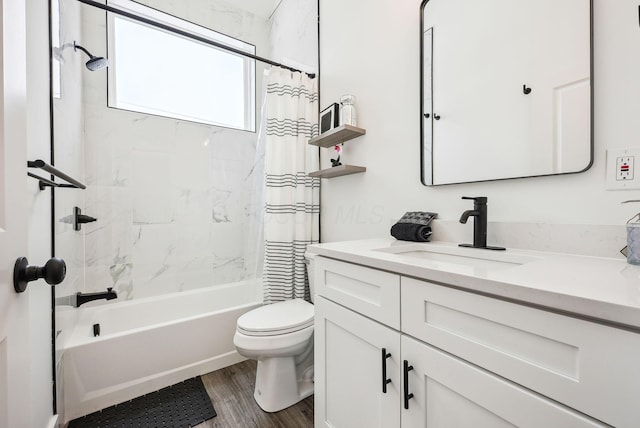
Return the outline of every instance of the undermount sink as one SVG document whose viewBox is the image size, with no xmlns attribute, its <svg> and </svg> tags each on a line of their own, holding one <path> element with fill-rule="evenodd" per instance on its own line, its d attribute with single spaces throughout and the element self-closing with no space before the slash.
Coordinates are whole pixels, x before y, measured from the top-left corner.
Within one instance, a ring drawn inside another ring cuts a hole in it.
<svg viewBox="0 0 640 428">
<path fill-rule="evenodd" d="M 421 259 L 452 264 L 474 268 L 478 268 L 490 270 L 500 270 L 513 268 L 539 259 L 540 258 L 519 254 L 515 254 L 508 251 L 495 251 L 483 249 L 455 247 L 450 247 L 425 243 L 416 243 L 414 244 L 405 244 L 378 249 L 376 251 L 392 254 L 411 260 Z"/>
</svg>

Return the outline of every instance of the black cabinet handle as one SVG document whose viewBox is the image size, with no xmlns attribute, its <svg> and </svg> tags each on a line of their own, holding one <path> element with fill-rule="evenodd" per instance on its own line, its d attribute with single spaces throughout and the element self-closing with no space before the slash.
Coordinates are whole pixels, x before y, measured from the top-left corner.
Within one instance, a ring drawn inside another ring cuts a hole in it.
<svg viewBox="0 0 640 428">
<path fill-rule="evenodd" d="M 409 393 L 409 382 L 408 384 L 409 376 L 408 377 L 409 372 L 415 368 L 409 365 L 408 361 L 404 360 L 403 364 L 404 388 L 404 408 L 409 410 L 409 400 L 415 396 L 411 393 Z"/>
<path fill-rule="evenodd" d="M 386 348 L 382 348 L 382 353 L 381 351 L 382 359 L 382 392 L 386 394 L 387 392 L 387 385 L 392 382 L 391 379 L 387 379 L 387 371 L 386 360 L 391 357 L 392 353 L 387 353 Z"/>
</svg>

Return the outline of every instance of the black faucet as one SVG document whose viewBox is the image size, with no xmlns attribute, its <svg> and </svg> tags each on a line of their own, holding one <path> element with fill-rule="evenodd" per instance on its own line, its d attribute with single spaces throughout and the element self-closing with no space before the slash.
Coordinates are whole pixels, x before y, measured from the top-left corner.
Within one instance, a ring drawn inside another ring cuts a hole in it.
<svg viewBox="0 0 640 428">
<path fill-rule="evenodd" d="M 464 211 L 460 218 L 459 222 L 465 224 L 470 216 L 475 217 L 474 222 L 474 233 L 473 244 L 459 244 L 460 247 L 480 248 L 494 250 L 506 250 L 502 247 L 497 247 L 487 246 L 487 197 L 462 197 L 462 199 L 470 200 L 474 200 L 474 209 L 470 210 Z"/>
<path fill-rule="evenodd" d="M 108 300 L 117 299 L 117 294 L 110 286 L 106 292 L 86 293 L 82 293 L 80 292 L 76 293 L 76 302 L 75 307 L 79 307 L 83 304 L 95 300 L 104 299 Z"/>
</svg>

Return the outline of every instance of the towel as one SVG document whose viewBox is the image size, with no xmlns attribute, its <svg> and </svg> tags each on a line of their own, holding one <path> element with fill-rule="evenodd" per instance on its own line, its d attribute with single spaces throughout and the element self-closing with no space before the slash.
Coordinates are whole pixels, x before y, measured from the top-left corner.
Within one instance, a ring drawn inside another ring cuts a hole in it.
<svg viewBox="0 0 640 428">
<path fill-rule="evenodd" d="M 431 227 L 429 225 L 433 219 L 437 217 L 437 213 L 423 212 L 407 212 L 398 222 L 391 227 L 391 235 L 398 240 L 421 242 L 428 242 L 432 233 Z"/>
<path fill-rule="evenodd" d="M 432 233 L 430 226 L 426 226 L 417 224 L 403 223 L 397 223 L 392 226 L 391 231 L 391 235 L 398 240 L 408 241 L 423 242 L 428 242 Z"/>
</svg>

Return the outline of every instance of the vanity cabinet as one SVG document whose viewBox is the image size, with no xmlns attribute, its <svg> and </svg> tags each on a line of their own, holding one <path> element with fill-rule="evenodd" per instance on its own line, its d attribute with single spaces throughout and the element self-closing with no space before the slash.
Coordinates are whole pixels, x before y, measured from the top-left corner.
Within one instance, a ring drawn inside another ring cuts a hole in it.
<svg viewBox="0 0 640 428">
<path fill-rule="evenodd" d="M 315 297 L 315 345 L 316 352 L 314 357 L 315 379 L 315 427 L 330 428 L 354 428 L 358 427 L 375 428 L 389 428 L 399 426 L 400 416 L 400 336 L 398 332 L 321 297 Z M 391 380 L 383 384 L 383 379 Z"/>
<path fill-rule="evenodd" d="M 319 427 L 347 428 L 366 427 L 406 428 L 497 427 L 637 427 L 640 415 L 636 401 L 640 394 L 640 335 L 634 332 L 473 293 L 447 286 L 324 257 L 317 257 L 314 274 L 316 285 L 315 423 Z M 382 393 L 382 370 L 390 381 Z M 382 359 L 383 347 L 390 357 Z"/>
</svg>

